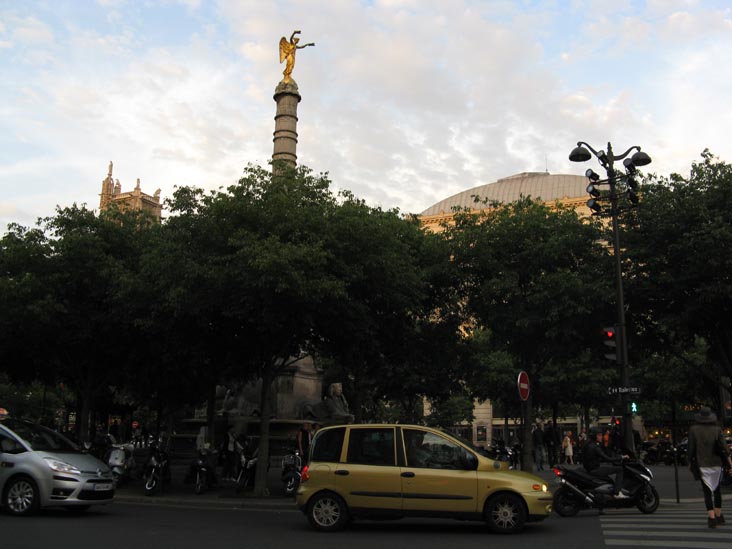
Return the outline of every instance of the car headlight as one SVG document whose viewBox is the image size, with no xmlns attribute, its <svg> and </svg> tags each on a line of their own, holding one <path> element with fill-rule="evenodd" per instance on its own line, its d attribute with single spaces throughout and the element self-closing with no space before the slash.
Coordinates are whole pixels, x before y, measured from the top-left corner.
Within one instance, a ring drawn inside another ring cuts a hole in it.
<svg viewBox="0 0 732 549">
<path fill-rule="evenodd" d="M 80 470 L 74 466 L 65 462 L 56 459 L 50 458 L 45 458 L 47 465 L 54 471 L 63 473 L 76 474 L 80 474 Z"/>
<path fill-rule="evenodd" d="M 532 485 L 532 490 L 535 491 L 539 491 L 546 492 L 548 491 L 548 487 L 546 483 L 537 483 Z"/>
</svg>

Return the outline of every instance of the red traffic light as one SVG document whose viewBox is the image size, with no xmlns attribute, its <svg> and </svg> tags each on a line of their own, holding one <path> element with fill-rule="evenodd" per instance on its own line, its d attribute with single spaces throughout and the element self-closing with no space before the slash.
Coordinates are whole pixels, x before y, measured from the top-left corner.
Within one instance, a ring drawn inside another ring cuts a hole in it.
<svg viewBox="0 0 732 549">
<path fill-rule="evenodd" d="M 603 335 L 608 339 L 614 339 L 616 334 L 615 329 L 614 327 L 608 327 L 603 329 Z"/>
</svg>

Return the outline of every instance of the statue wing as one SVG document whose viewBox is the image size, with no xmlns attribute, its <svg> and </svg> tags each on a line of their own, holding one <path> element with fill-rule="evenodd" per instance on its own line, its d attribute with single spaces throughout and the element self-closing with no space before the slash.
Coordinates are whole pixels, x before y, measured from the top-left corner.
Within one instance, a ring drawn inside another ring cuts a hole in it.
<svg viewBox="0 0 732 549">
<path fill-rule="evenodd" d="M 285 59 L 288 54 L 290 49 L 290 44 L 284 36 L 280 38 L 279 47 L 279 62 L 282 63 Z"/>
</svg>

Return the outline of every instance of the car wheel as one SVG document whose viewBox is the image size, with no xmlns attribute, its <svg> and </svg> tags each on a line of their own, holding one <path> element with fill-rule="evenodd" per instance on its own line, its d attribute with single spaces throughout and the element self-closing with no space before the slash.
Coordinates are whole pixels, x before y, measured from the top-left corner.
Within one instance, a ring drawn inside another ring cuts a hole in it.
<svg viewBox="0 0 732 549">
<path fill-rule="evenodd" d="M 496 533 L 507 534 L 511 534 L 516 533 L 522 530 L 525 524 L 527 516 L 527 512 L 522 499 L 518 495 L 507 493 L 504 493 L 491 497 L 488 501 L 485 508 L 485 520 L 492 531 Z"/>
<path fill-rule="evenodd" d="M 637 507 L 640 511 L 646 514 L 650 514 L 656 511 L 660 502 L 659 495 L 654 486 L 648 484 L 643 488 L 643 492 L 639 496 Z"/>
<path fill-rule="evenodd" d="M 11 514 L 21 516 L 27 516 L 36 512 L 40 508 L 39 491 L 34 481 L 28 477 L 17 477 L 10 480 L 6 486 L 5 493 L 3 501 L 5 509 Z"/>
<path fill-rule="evenodd" d="M 553 497 L 553 508 L 561 517 L 570 517 L 574 516 L 580 511 L 581 503 L 577 496 L 569 489 L 563 486 L 556 490 Z"/>
<path fill-rule="evenodd" d="M 314 495 L 308 504 L 307 513 L 308 519 L 312 527 L 319 531 L 328 532 L 336 531 L 342 529 L 349 521 L 349 513 L 346 505 L 343 499 L 334 493 L 328 492 L 324 492 Z"/>
</svg>

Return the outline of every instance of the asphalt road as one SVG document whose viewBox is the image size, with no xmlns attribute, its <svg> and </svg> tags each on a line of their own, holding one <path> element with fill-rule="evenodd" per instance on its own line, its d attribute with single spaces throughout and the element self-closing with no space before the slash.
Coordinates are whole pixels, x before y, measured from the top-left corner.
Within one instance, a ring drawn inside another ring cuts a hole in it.
<svg viewBox="0 0 732 549">
<path fill-rule="evenodd" d="M 325 549 L 424 548 L 447 546 L 451 549 L 489 546 L 493 549 L 595 548 L 621 545 L 629 547 L 704 547 L 712 549 L 732 547 L 732 524 L 717 531 L 707 531 L 700 488 L 685 468 L 679 468 L 680 505 L 676 503 L 674 471 L 672 467 L 654 467 L 655 483 L 662 499 L 661 508 L 653 515 L 643 515 L 634 509 L 610 511 L 601 518 L 596 511 L 583 511 L 576 517 L 567 519 L 553 515 L 540 524 L 528 524 L 524 532 L 511 537 L 492 534 L 483 523 L 445 520 L 408 519 L 389 522 L 357 521 L 343 532 L 324 534 L 311 530 L 304 515 L 295 509 L 292 500 L 277 496 L 262 500 L 236 496 L 220 489 L 195 497 L 190 486 L 174 483 L 164 497 L 145 498 L 134 484 L 120 491 L 117 501 L 112 505 L 94 508 L 80 516 L 61 510 L 48 510 L 29 518 L 18 518 L 0 514 L 0 545 L 1 549 L 49 548 L 98 549 L 193 548 L 197 549 L 270 548 Z M 725 507 L 732 517 L 732 489 L 725 486 Z M 552 476 L 551 471 L 538 473 L 549 480 Z"/>
<path fill-rule="evenodd" d="M 493 549 L 528 549 L 533 547 L 582 548 L 603 546 L 601 528 L 596 514 L 580 516 L 570 522 L 553 516 L 542 523 L 528 525 L 523 533 L 513 536 L 494 535 L 481 523 L 440 520 L 404 520 L 389 522 L 358 521 L 344 531 L 331 534 L 322 534 L 311 529 L 304 515 L 295 510 L 285 511 L 135 504 L 118 502 L 109 506 L 96 508 L 79 517 L 61 510 L 45 511 L 36 516 L 22 519 L 0 515 L 0 529 L 3 548 L 12 549 L 64 548 L 85 549 L 170 549 L 235 548 L 277 549 L 290 547 L 300 549 L 329 549 L 420 548 L 447 545 L 452 549 L 489 546 Z"/>
</svg>

